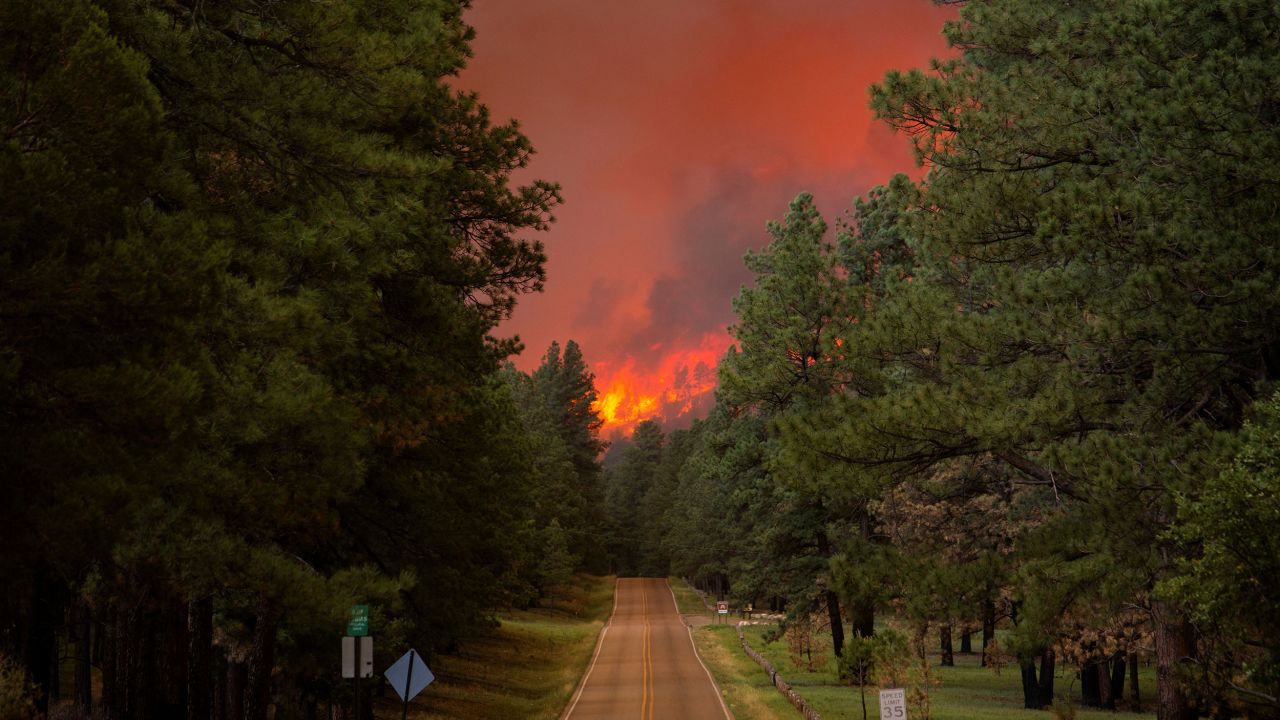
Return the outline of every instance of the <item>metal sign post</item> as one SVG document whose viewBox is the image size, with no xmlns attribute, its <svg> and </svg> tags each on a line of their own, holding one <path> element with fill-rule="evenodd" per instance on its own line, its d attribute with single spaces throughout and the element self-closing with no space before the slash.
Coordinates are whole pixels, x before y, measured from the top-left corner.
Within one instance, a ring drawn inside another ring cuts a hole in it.
<svg viewBox="0 0 1280 720">
<path fill-rule="evenodd" d="M 414 650 L 410 648 L 409 655 L 409 660 L 406 675 L 403 697 L 402 716 L 402 720 L 407 720 L 408 694 L 408 690 L 411 686 L 414 661 L 416 655 Z"/>
<path fill-rule="evenodd" d="M 365 604 L 357 604 L 350 608 L 346 634 L 342 640 L 342 677 L 352 679 L 353 687 L 353 711 L 357 720 L 362 720 L 361 707 L 360 678 L 372 677 L 373 671 L 373 643 L 369 633 L 369 606 Z"/>
<path fill-rule="evenodd" d="M 341 645 L 342 649 L 341 677 L 353 679 L 353 712 L 359 717 L 360 704 L 359 679 L 371 677 L 373 673 L 373 638 L 367 636 L 363 637 L 343 636 Z"/>
<path fill-rule="evenodd" d="M 401 697 L 403 702 L 402 713 L 402 720 L 407 719 L 407 708 L 410 701 L 434 680 L 434 675 L 417 654 L 415 650 L 411 649 L 385 671 L 384 675 L 395 690 Z"/>
</svg>

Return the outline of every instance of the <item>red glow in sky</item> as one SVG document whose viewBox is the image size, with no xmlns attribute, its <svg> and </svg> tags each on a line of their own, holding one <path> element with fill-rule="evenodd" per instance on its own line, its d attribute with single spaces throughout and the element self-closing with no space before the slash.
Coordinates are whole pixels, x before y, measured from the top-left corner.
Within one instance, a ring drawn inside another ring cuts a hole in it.
<svg viewBox="0 0 1280 720">
<path fill-rule="evenodd" d="M 939 32 L 954 10 L 923 0 L 649 0 L 641 4 L 607 0 L 477 0 L 466 18 L 476 29 L 475 56 L 459 84 L 478 91 L 498 122 L 514 116 L 539 152 L 526 175 L 561 182 L 565 201 L 545 241 L 549 256 L 546 292 L 524 298 L 503 333 L 520 335 L 528 348 L 516 364 L 529 371 L 552 340 L 577 340 L 596 375 L 606 435 L 629 432 L 637 421 L 654 416 L 675 425 L 710 406 L 715 366 L 730 344 L 731 300 L 749 277 L 740 259 L 746 250 L 766 245 L 765 221 L 783 216 L 790 198 L 811 191 L 829 218 L 847 209 L 854 197 L 914 166 L 908 143 L 871 118 L 866 89 L 889 69 L 919 67 L 948 52 Z"/>
</svg>

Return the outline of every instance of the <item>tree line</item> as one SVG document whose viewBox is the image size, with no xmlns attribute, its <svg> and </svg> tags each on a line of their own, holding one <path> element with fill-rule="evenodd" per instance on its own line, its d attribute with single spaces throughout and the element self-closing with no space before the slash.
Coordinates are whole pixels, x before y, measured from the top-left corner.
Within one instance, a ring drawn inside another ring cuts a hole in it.
<svg viewBox="0 0 1280 720">
<path fill-rule="evenodd" d="M 670 435 L 644 424 L 605 483 L 621 556 L 633 572 L 682 574 L 735 601 L 827 618 L 837 656 L 847 641 L 871 636 L 886 613 L 907 624 L 921 654 L 927 646 L 951 662 L 954 637 L 983 639 L 984 661 L 1017 663 L 1028 709 L 1052 704 L 1056 668 L 1076 667 L 1086 705 L 1155 707 L 1161 720 L 1280 716 L 1279 462 L 1280 380 L 1280 90 L 1280 10 L 1271 2 L 1033 3 L 1020 0 L 968 0 L 944 32 L 955 54 L 923 71 L 891 72 L 870 90 L 876 116 L 909 137 L 926 174 L 918 182 L 900 174 L 859 199 L 830 226 L 809 195 L 796 197 L 784 219 L 769 224 L 770 244 L 745 258 L 755 280 L 734 301 L 736 343 L 719 367 L 718 405 L 709 418 Z M 1136 681 L 1140 657 L 1156 667 L 1155 695 L 1140 696 Z"/>
<path fill-rule="evenodd" d="M 32 717 L 63 697 L 97 718 L 311 718 L 328 703 L 349 704 L 349 689 L 338 681 L 338 644 L 351 604 L 368 603 L 379 658 L 393 658 L 411 646 L 429 658 L 490 625 L 494 608 L 532 604 L 576 569 L 604 564 L 589 533 L 600 534 L 599 420 L 590 411 L 595 389 L 576 345 L 553 346 L 532 375 L 503 365 L 521 346 L 495 332 L 521 295 L 543 287 L 545 250 L 527 234 L 547 229 L 561 196 L 557 184 L 510 180 L 534 152 L 517 123 L 495 124 L 476 94 L 454 88 L 472 39 L 461 0 L 385 0 L 335 3 L 40 0 L 0 4 L 0 369 L 0 459 L 6 496 L 0 514 L 0 715 Z"/>
</svg>

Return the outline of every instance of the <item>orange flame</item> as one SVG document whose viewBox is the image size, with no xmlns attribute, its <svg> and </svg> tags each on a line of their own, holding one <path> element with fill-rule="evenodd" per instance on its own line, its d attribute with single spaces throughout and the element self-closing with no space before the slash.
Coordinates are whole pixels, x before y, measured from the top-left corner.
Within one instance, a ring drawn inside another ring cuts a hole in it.
<svg viewBox="0 0 1280 720">
<path fill-rule="evenodd" d="M 629 356 L 622 363 L 596 362 L 593 367 L 600 395 L 593 406 L 604 422 L 601 433 L 605 437 L 629 436 L 639 422 L 650 419 L 658 419 L 667 423 L 689 416 L 716 387 L 715 368 L 732 340 L 724 331 L 705 334 L 696 348 L 672 349 L 663 355 L 655 368 L 648 370 L 638 367 L 635 358 Z"/>
</svg>

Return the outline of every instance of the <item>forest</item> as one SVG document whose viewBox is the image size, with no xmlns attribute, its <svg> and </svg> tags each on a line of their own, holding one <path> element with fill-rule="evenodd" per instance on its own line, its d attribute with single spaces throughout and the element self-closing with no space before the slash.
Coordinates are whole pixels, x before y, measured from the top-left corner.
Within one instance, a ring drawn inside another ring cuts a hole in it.
<svg viewBox="0 0 1280 720">
<path fill-rule="evenodd" d="M 1055 668 L 1076 667 L 1087 705 L 1126 708 L 1137 662 L 1154 665 L 1157 683 L 1142 696 L 1162 720 L 1280 716 L 1280 8 L 1271 0 L 965 1 L 943 31 L 955 54 L 921 69 L 890 72 L 869 91 L 874 114 L 913 147 L 922 172 L 888 178 L 834 216 L 801 193 L 744 260 L 754 280 L 733 300 L 733 346 L 719 365 L 716 408 L 684 430 L 642 422 L 605 469 L 593 374 L 577 343 L 552 344 L 529 373 L 511 364 L 523 345 L 501 331 L 522 296 L 542 290 L 559 185 L 525 177 L 534 147 L 517 122 L 495 123 L 480 98 L 454 82 L 472 52 L 465 0 L 363 0 L 345 3 L 160 0 L 22 0 L 0 4 L 0 278 L 0 546 L 0 716 L 34 720 L 67 700 L 84 718 L 306 719 L 353 700 L 334 663 L 350 607 L 366 603 L 381 656 L 446 654 L 493 625 L 498 608 L 532 606 L 575 573 L 684 576 L 714 595 L 787 614 L 788 622 L 825 622 L 852 684 L 864 649 L 892 621 L 947 663 L 955 639 L 1007 653 L 1019 670 L 1027 708 L 1053 705 Z"/>
<path fill-rule="evenodd" d="M 577 346 L 553 347 L 532 377 L 505 365 L 520 344 L 495 332 L 519 299 L 544 283 L 545 251 L 533 235 L 547 228 L 561 193 L 551 181 L 510 182 L 533 151 L 516 123 L 495 124 L 477 97 L 449 85 L 470 53 L 463 3 L 448 1 L 311 3 L 42 0 L 0 3 L 3 150 L 0 156 L 0 458 L 7 500 L 0 504 L 0 717 L 34 717 L 58 697 L 105 718 L 305 718 L 352 692 L 337 677 L 338 643 L 352 605 L 367 603 L 380 657 L 395 657 L 411 646 L 429 658 L 490 625 L 493 608 L 533 603 L 566 573 L 603 564 L 587 552 L 600 483 L 590 381 Z"/>
<path fill-rule="evenodd" d="M 786 611 L 789 622 L 824 624 L 851 683 L 886 619 L 897 622 L 922 658 L 927 650 L 951 664 L 954 637 L 989 659 L 996 636 L 1020 672 L 1027 709 L 1055 704 L 1055 673 L 1073 667 L 1086 706 L 1133 709 L 1138 662 L 1154 664 L 1157 684 L 1141 696 L 1162 720 L 1280 716 L 1280 454 L 1280 242 L 1280 9 L 1268 2 L 1041 3 L 973 0 L 944 31 L 958 55 L 921 70 L 891 72 L 870 90 L 876 116 L 909 138 L 925 171 L 921 181 L 895 175 L 835 216 L 824 216 L 807 193 L 796 197 L 783 218 L 768 224 L 768 245 L 744 258 L 754 280 L 735 298 L 734 346 L 720 364 L 716 410 L 684 431 L 643 423 L 606 475 L 606 498 L 622 573 L 681 575 L 736 606 Z"/>
</svg>

